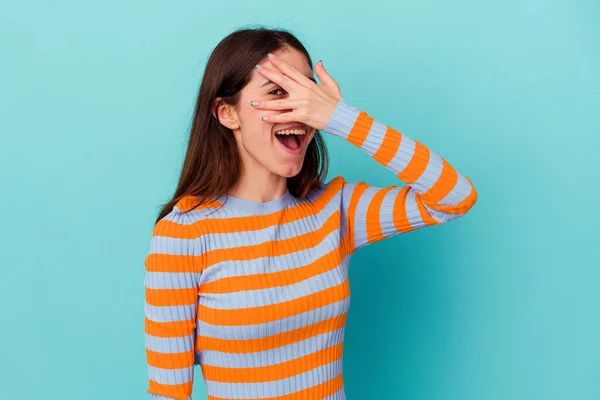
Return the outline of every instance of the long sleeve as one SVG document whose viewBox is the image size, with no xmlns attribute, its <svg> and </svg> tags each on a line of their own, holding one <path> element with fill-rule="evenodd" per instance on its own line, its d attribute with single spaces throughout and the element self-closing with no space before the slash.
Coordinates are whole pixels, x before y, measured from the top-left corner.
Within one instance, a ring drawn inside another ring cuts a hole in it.
<svg viewBox="0 0 600 400">
<path fill-rule="evenodd" d="M 151 240 L 150 251 L 144 263 L 146 268 L 144 283 L 145 289 L 145 344 L 148 368 L 149 386 L 147 392 L 151 394 L 153 400 L 191 400 L 194 371 L 194 351 L 199 272 L 195 242 L 196 235 L 188 216 L 175 209 L 155 225 Z"/>
<path fill-rule="evenodd" d="M 365 112 L 340 99 L 324 130 L 328 134 L 343 138 L 367 153 L 394 174 L 408 186 L 391 186 L 384 188 L 375 187 L 362 182 L 344 182 L 342 189 L 342 216 L 345 227 L 348 250 L 351 253 L 371 243 L 403 233 L 429 226 L 445 223 L 462 216 L 474 205 L 477 199 L 477 193 L 470 179 L 457 172 L 448 162 L 419 142 L 372 118 Z"/>
</svg>

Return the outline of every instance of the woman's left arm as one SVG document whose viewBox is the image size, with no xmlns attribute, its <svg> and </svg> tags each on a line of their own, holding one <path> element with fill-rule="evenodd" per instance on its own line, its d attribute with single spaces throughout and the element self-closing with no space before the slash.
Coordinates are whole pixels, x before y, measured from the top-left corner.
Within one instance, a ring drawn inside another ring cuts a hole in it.
<svg viewBox="0 0 600 400">
<path fill-rule="evenodd" d="M 441 224 L 463 216 L 475 204 L 478 195 L 471 180 L 457 172 L 446 160 L 417 141 L 376 120 L 360 109 L 350 105 L 342 98 L 338 102 L 323 131 L 346 140 L 367 153 L 409 186 L 390 186 L 386 188 L 378 188 L 362 182 L 354 183 L 344 181 L 342 192 L 342 209 L 349 236 L 349 249 L 351 253 L 364 246 L 388 237 L 433 225 Z"/>
</svg>

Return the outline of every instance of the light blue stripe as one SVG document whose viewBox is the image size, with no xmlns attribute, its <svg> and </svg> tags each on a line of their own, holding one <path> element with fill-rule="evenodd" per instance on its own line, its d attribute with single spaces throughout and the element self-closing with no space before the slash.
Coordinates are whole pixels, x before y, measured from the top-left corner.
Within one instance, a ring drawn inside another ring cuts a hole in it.
<svg viewBox="0 0 600 400">
<path fill-rule="evenodd" d="M 342 372 L 342 357 L 334 362 L 320 366 L 309 371 L 284 379 L 274 381 L 250 383 L 241 383 L 219 382 L 209 380 L 205 380 L 205 386 L 209 395 L 226 398 L 235 392 L 235 398 L 244 399 L 258 399 L 266 397 L 271 397 L 288 395 L 300 390 L 304 390 L 328 381 L 334 378 Z"/>
<path fill-rule="evenodd" d="M 439 222 L 441 223 L 445 223 L 461 217 L 465 215 L 465 213 L 459 214 L 454 214 L 438 211 L 429 207 L 425 204 L 424 205 L 424 206 L 428 211 L 431 216 Z"/>
<path fill-rule="evenodd" d="M 208 296 L 203 295 L 199 297 L 199 303 L 209 308 L 224 310 L 231 310 L 255 307 L 261 307 L 281 303 L 300 298 L 322 291 L 340 284 L 346 279 L 340 262 L 336 267 L 317 275 L 293 284 L 262 289 L 231 292 L 232 293 L 212 294 Z"/>
<path fill-rule="evenodd" d="M 174 337 L 164 338 L 155 336 L 145 333 L 145 347 L 152 351 L 162 353 L 167 353 L 167 354 L 184 352 L 193 350 L 195 343 L 195 333 L 184 337 Z"/>
<path fill-rule="evenodd" d="M 338 391 L 331 395 L 324 398 L 323 400 L 346 400 L 345 391 L 344 392 L 344 387 L 343 387 L 338 390 Z"/>
<path fill-rule="evenodd" d="M 405 205 L 406 205 L 406 211 L 408 220 L 410 224 L 414 229 L 418 229 L 422 228 L 426 226 L 422 218 L 421 217 L 420 212 L 417 205 L 415 197 L 415 191 L 411 189 L 407 193 Z"/>
<path fill-rule="evenodd" d="M 153 306 L 144 301 L 144 308 L 146 317 L 152 321 L 159 322 L 175 322 L 192 320 L 196 319 L 197 303 L 189 305 L 173 306 Z"/>
<path fill-rule="evenodd" d="M 317 335 L 297 342 L 269 350 L 249 353 L 230 353 L 208 350 L 203 350 L 203 364 L 229 368 L 252 368 L 273 365 L 299 358 L 331 346 L 342 343 L 344 339 L 344 327 L 336 330 Z"/>
<path fill-rule="evenodd" d="M 346 139 L 361 111 L 357 108 L 349 105 L 343 98 L 339 100 L 330 116 L 325 128 L 323 130 L 324 132 Z"/>
<path fill-rule="evenodd" d="M 440 156 L 430 151 L 430 158 L 428 164 L 426 168 L 421 175 L 415 182 L 409 185 L 418 193 L 424 193 L 430 189 L 436 182 L 439 178 L 442 171 L 442 160 Z"/>
<path fill-rule="evenodd" d="M 200 335 L 215 338 L 229 340 L 242 340 L 262 338 L 296 329 L 347 313 L 350 302 L 350 295 L 343 300 L 277 320 L 259 324 L 232 326 L 213 325 L 201 320 L 197 320 L 197 330 Z"/>
<path fill-rule="evenodd" d="M 225 194 L 217 199 L 218 202 L 225 205 L 225 207 L 231 206 L 234 208 L 241 209 L 253 215 L 264 215 L 273 213 L 287 207 L 293 197 L 287 188 L 284 194 L 272 200 L 264 202 L 258 202 L 236 197 L 231 195 Z"/>
<path fill-rule="evenodd" d="M 194 221 L 190 218 L 189 217 L 191 212 L 184 213 L 175 205 L 174 204 L 173 210 L 162 219 L 166 220 L 184 225 L 190 225 L 194 223 Z M 187 218 L 181 219 L 184 214 Z M 204 212 L 204 209 L 200 210 L 198 211 Z"/>
<path fill-rule="evenodd" d="M 308 248 L 295 252 L 278 256 L 267 256 L 249 260 L 224 260 L 207 267 L 203 270 L 199 280 L 200 285 L 218 280 L 223 278 L 273 273 L 298 268 L 315 261 L 325 254 L 339 247 L 339 231 L 336 229 L 331 232 L 320 242 L 313 247 Z"/>
<path fill-rule="evenodd" d="M 370 186 L 362 193 L 358 201 L 355 214 L 353 230 L 354 230 L 354 249 L 357 250 L 368 244 L 368 232 L 373 230 L 373 226 L 367 226 L 367 214 L 368 208 L 374 197 L 377 192 L 384 189 L 374 186 Z"/>
<path fill-rule="evenodd" d="M 398 146 L 398 149 L 394 156 L 386 166 L 386 167 L 397 175 L 399 172 L 403 171 L 411 160 L 414 153 L 416 144 L 414 140 L 404 134 L 401 139 L 400 146 Z"/>
<path fill-rule="evenodd" d="M 158 368 L 148 365 L 148 373 L 149 379 L 156 381 L 157 383 L 164 384 L 174 385 L 187 383 L 193 379 L 194 373 L 193 366 L 185 368 L 179 369 L 168 369 Z"/>
<path fill-rule="evenodd" d="M 447 194 L 444 198 L 439 201 L 438 204 L 443 205 L 456 205 L 465 199 L 472 193 L 473 187 L 469 181 L 462 175 L 458 174 L 458 179 L 454 187 L 451 192 Z"/>
<path fill-rule="evenodd" d="M 197 284 L 196 279 L 196 274 L 190 273 L 157 272 L 151 272 L 147 271 L 145 276 L 144 283 L 145 287 L 152 289 L 186 289 L 196 287 Z"/>
<path fill-rule="evenodd" d="M 384 197 L 381 205 L 379 219 L 380 217 L 380 225 L 384 236 L 387 238 L 397 235 L 399 233 L 396 228 L 395 220 L 405 216 L 398 216 L 394 215 L 394 205 L 396 200 L 400 193 L 404 188 L 402 187 L 398 187 L 389 191 Z"/>
<path fill-rule="evenodd" d="M 194 240 L 196 239 L 189 239 L 175 238 L 163 236 L 153 236 L 151 240 L 149 253 L 167 254 L 174 255 L 198 255 L 195 251 Z"/>
<path fill-rule="evenodd" d="M 360 148 L 368 154 L 372 156 L 378 151 L 382 143 L 385 136 L 386 129 L 387 129 L 386 125 L 376 120 L 373 120 L 373 123 L 368 133 L 366 138 L 362 144 Z"/>
</svg>

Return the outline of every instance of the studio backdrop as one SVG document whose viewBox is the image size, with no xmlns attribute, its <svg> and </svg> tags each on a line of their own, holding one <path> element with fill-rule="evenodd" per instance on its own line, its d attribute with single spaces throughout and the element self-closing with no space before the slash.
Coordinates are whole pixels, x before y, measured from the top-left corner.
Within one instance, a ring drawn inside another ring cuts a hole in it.
<svg viewBox="0 0 600 400">
<path fill-rule="evenodd" d="M 600 119 L 600 5 L 593 1 L 372 1 L 363 3 L 338 0 L 293 2 L 247 1 L 106 1 L 37 1 L 3 2 L 0 14 L 0 301 L 3 306 L 0 327 L 0 399 L 91 400 L 149 399 L 144 341 L 144 263 L 159 206 L 169 200 L 178 178 L 198 89 L 208 55 L 221 39 L 238 27 L 261 25 L 288 29 L 300 38 L 315 62 L 320 60 L 340 86 L 344 100 L 436 151 L 472 180 L 478 192 L 478 202 L 464 218 L 374 243 L 354 254 L 348 270 L 352 297 L 344 341 L 344 385 L 348 399 L 489 400 L 591 400 L 600 398 L 600 292 L 599 175 Z M 398 184 L 397 178 L 360 150 L 338 138 L 325 136 L 330 155 L 329 174 L 382 187 Z M 195 366 L 194 399 L 206 398 L 200 367 Z"/>
</svg>

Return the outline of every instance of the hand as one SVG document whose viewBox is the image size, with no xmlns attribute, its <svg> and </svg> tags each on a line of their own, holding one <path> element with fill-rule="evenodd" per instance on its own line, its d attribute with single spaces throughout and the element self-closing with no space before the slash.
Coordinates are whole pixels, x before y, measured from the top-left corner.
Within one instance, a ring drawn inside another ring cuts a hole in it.
<svg viewBox="0 0 600 400">
<path fill-rule="evenodd" d="M 322 85 L 318 85 L 292 66 L 272 53 L 268 59 L 278 70 L 268 68 L 260 65 L 255 69 L 266 78 L 277 84 L 289 94 L 286 99 L 252 101 L 252 106 L 258 109 L 273 110 L 290 110 L 292 111 L 263 117 L 271 123 L 296 122 L 302 122 L 316 129 L 324 129 L 337 104 L 342 97 L 338 84 L 326 71 L 320 61 L 315 67 L 315 71 Z"/>
</svg>

